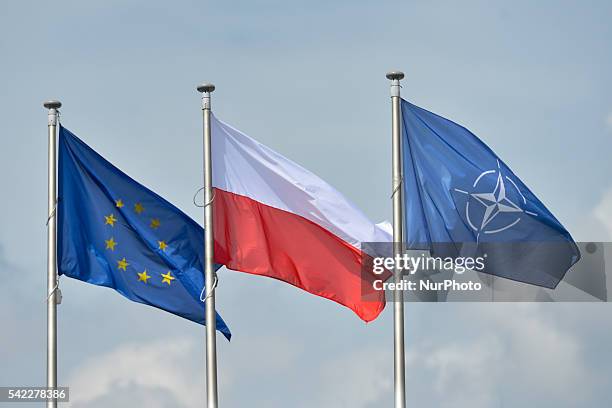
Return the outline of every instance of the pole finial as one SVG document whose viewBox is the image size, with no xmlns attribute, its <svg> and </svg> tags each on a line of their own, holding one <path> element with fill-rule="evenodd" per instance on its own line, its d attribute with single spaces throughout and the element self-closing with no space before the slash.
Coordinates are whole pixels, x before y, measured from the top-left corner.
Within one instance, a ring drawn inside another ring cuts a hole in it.
<svg viewBox="0 0 612 408">
<path fill-rule="evenodd" d="M 213 84 L 209 83 L 203 83 L 196 88 L 198 92 L 205 93 L 210 93 L 214 91 L 215 90 L 215 86 Z"/>
<path fill-rule="evenodd" d="M 386 78 L 390 80 L 400 80 L 404 78 L 404 73 L 400 71 L 391 71 L 386 74 Z"/>
<path fill-rule="evenodd" d="M 62 105 L 62 103 L 60 101 L 56 100 L 48 100 L 43 103 L 43 106 L 48 109 L 59 109 Z"/>
</svg>

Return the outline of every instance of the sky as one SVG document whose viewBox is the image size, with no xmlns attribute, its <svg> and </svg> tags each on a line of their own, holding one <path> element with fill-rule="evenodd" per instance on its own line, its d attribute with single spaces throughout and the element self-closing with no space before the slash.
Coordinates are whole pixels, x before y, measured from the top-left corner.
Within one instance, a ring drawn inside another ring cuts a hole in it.
<svg viewBox="0 0 612 408">
<path fill-rule="evenodd" d="M 41 102 L 54 97 L 63 101 L 61 122 L 110 161 L 200 222 L 203 216 L 191 199 L 202 183 L 201 110 L 197 84 L 207 81 L 217 85 L 212 102 L 215 115 L 328 180 L 377 222 L 391 218 L 390 116 L 389 85 L 383 74 L 392 69 L 404 70 L 402 97 L 466 126 L 493 148 L 578 240 L 612 241 L 612 53 L 612 3 L 605 1 L 333 1 L 174 1 L 37 2 L 25 0 L 5 4 L 0 15 L 0 114 L 3 124 L 0 154 L 3 198 L 0 203 L 0 386 L 44 385 L 45 373 L 47 114 Z M 610 404 L 612 308 L 605 303 L 506 304 L 406 304 L 407 406 L 467 408 L 526 406 L 549 407 L 602 407 Z M 376 407 L 392 405 L 392 308 L 367 326 L 349 310 L 277 281 L 223 270 L 217 294 L 217 306 L 235 334 L 231 343 L 219 338 L 219 389 L 221 406 Z M 71 408 L 139 406 L 192 408 L 204 405 L 204 327 L 155 309 L 130 302 L 111 290 L 61 278 L 64 300 L 58 308 L 59 384 L 71 386 Z"/>
</svg>

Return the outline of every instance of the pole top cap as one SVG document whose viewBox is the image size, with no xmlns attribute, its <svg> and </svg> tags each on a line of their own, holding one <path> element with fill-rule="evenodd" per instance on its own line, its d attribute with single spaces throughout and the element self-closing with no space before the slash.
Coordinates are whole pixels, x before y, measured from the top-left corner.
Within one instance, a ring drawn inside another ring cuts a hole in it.
<svg viewBox="0 0 612 408">
<path fill-rule="evenodd" d="M 209 83 L 203 83 L 197 87 L 197 91 L 203 93 L 209 93 L 214 91 L 215 90 L 215 86 L 213 84 Z"/>
<path fill-rule="evenodd" d="M 400 71 L 391 71 L 386 74 L 386 78 L 390 80 L 400 80 L 404 78 L 404 73 Z"/>
<path fill-rule="evenodd" d="M 60 101 L 56 100 L 49 100 L 44 102 L 43 106 L 48 109 L 59 109 L 62 105 L 62 103 Z"/>
</svg>

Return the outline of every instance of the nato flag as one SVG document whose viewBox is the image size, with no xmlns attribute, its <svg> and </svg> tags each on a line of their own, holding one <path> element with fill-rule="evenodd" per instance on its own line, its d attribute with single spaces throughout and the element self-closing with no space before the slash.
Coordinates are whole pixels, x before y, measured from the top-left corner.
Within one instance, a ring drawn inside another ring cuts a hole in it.
<svg viewBox="0 0 612 408">
<path fill-rule="evenodd" d="M 203 229 L 194 221 L 167 201 L 129 177 L 111 164 L 65 128 L 59 127 L 59 155 L 58 248 L 58 269 L 61 274 L 93 284 L 112 288 L 131 300 L 156 307 L 201 324 L 205 324 L 205 306 L 200 299 L 204 284 L 203 270 L 204 260 Z M 232 333 L 218 314 L 216 318 L 217 329 L 229 339 Z"/>
<path fill-rule="evenodd" d="M 430 250 L 434 256 L 471 257 L 483 257 L 485 273 L 553 289 L 572 265 L 580 259 L 580 253 L 570 234 L 542 203 L 521 181 L 490 148 L 467 129 L 449 120 L 402 100 L 401 104 L 403 131 L 405 241 L 408 248 Z"/>
</svg>

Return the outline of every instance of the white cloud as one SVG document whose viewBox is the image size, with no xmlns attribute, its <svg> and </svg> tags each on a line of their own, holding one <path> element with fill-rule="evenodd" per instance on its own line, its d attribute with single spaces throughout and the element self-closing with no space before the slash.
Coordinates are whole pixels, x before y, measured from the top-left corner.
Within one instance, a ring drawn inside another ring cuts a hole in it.
<svg viewBox="0 0 612 408">
<path fill-rule="evenodd" d="M 123 385 L 114 384 L 111 393 L 107 393 L 83 403 L 78 402 L 72 406 L 78 408 L 96 408 L 119 407 L 128 407 L 137 406 L 151 408 L 186 408 L 186 406 L 178 401 L 174 393 L 163 388 L 143 386 L 137 383 L 131 382 Z"/>
<path fill-rule="evenodd" d="M 93 408 L 101 405 L 125 400 L 129 396 L 134 399 L 130 405 L 137 406 L 165 407 L 173 402 L 175 406 L 184 407 L 198 406 L 204 398 L 204 378 L 202 370 L 194 369 L 194 355 L 200 356 L 201 353 L 196 353 L 194 342 L 188 339 L 165 339 L 146 344 L 136 343 L 125 344 L 110 352 L 92 357 L 73 371 L 68 382 L 71 390 L 70 401 L 71 408 L 84 407 Z"/>
<path fill-rule="evenodd" d="M 412 373 L 408 387 L 413 389 L 409 397 L 413 402 L 446 408 L 486 408 L 506 405 L 516 400 L 517 396 L 535 406 L 545 403 L 561 407 L 579 406 L 581 401 L 587 400 L 596 379 L 585 363 L 585 352 L 575 332 L 561 329 L 559 322 L 553 319 L 537 304 L 475 304 L 456 315 L 457 320 L 466 321 L 466 328 L 472 328 L 475 321 L 483 324 L 482 328 L 474 331 L 473 335 L 458 332 L 453 342 L 446 336 L 428 339 L 417 344 L 407 343 L 408 357 L 407 373 Z"/>
<path fill-rule="evenodd" d="M 577 405 L 581 398 L 585 397 L 594 381 L 584 361 L 584 352 L 577 334 L 563 329 L 545 312 L 545 305 L 533 304 L 513 304 L 503 308 L 496 307 L 488 309 L 485 313 L 495 325 L 500 341 L 505 343 L 506 354 L 501 362 L 504 367 L 503 378 L 496 379 L 498 384 L 504 384 L 504 378 L 514 378 L 513 389 L 530 400 L 545 396 L 547 401 L 563 403 L 575 402 L 572 406 Z"/>
<path fill-rule="evenodd" d="M 188 408 L 201 406 L 205 400 L 205 371 L 204 346 L 203 342 L 188 338 L 169 338 L 152 341 L 134 342 L 123 344 L 113 350 L 91 357 L 72 371 L 66 383 L 70 385 L 70 408 L 95 408 L 107 406 L 144 406 L 152 408 Z M 221 393 L 225 393 L 225 398 L 243 404 L 245 396 L 229 392 L 240 384 L 244 384 L 245 378 L 259 379 L 263 372 L 269 378 L 282 378 L 283 374 L 292 369 L 292 364 L 299 352 L 298 344 L 285 336 L 252 336 L 247 340 L 224 345 L 228 352 L 220 352 L 219 387 Z"/>
<path fill-rule="evenodd" d="M 565 329 L 554 319 L 555 313 L 549 313 L 539 304 L 484 304 L 480 303 L 456 313 L 455 319 L 467 322 L 466 327 L 471 327 L 478 322 L 473 335 L 457 331 L 452 339 L 445 334 L 421 337 L 416 343 L 411 335 L 406 337 L 407 367 L 407 400 L 418 405 L 437 406 L 443 408 L 486 408 L 505 405 L 516 401 L 517 396 L 536 405 L 540 402 L 561 407 L 579 406 L 580 402 L 586 400 L 596 379 L 585 361 L 585 351 L 578 333 Z M 311 403 L 303 406 L 338 407 L 350 406 L 362 408 L 387 405 L 392 401 L 393 388 L 392 353 L 388 343 L 381 348 L 373 347 L 355 349 L 326 363 L 320 370 L 322 385 L 316 390 L 320 395 L 317 405 Z"/>
<path fill-rule="evenodd" d="M 577 406 L 587 398 L 596 379 L 585 361 L 585 352 L 577 333 L 567 330 L 538 304 L 477 304 L 456 315 L 457 320 L 469 322 L 466 327 L 483 324 L 472 335 L 457 331 L 452 341 L 447 335 L 422 337 L 416 342 L 409 335 L 406 340 L 407 362 L 407 398 L 412 404 L 434 406 L 445 408 L 486 408 L 500 406 L 516 401 L 517 396 L 536 405 L 544 403 L 562 407 Z M 393 355 L 388 343 L 382 347 L 373 346 L 356 348 L 324 363 L 318 371 L 321 384 L 317 389 L 318 400 L 305 399 L 302 406 L 366 408 L 391 404 L 393 392 Z"/>
<path fill-rule="evenodd" d="M 261 373 L 264 366 L 267 375 L 282 376 L 292 365 L 298 356 L 301 348 L 301 344 L 288 336 L 276 335 L 260 335 L 252 334 L 247 338 L 233 339 L 231 344 L 228 344 L 228 351 L 224 356 L 225 369 L 219 371 L 219 389 L 231 389 L 240 378 L 248 377 L 257 378 Z"/>
<path fill-rule="evenodd" d="M 595 217 L 607 228 L 608 234 L 612 239 L 612 187 L 604 195 L 602 199 L 596 207 L 594 211 Z"/>
<path fill-rule="evenodd" d="M 455 319 L 465 322 L 465 331 L 460 327 L 445 334 L 430 336 L 406 337 L 408 402 L 444 408 L 486 408 L 512 402 L 517 396 L 536 405 L 542 400 L 560 407 L 576 406 L 587 398 L 596 379 L 592 370 L 587 367 L 580 333 L 567 328 L 540 304 L 477 304 L 457 311 Z M 247 401 L 269 407 L 285 406 L 289 400 L 297 407 L 371 408 L 391 403 L 393 392 L 393 356 L 390 344 L 350 345 L 340 354 L 331 357 L 319 356 L 307 364 L 304 360 L 304 345 L 290 336 L 252 336 L 221 351 L 220 390 L 228 406 L 241 406 Z M 105 406 L 145 406 L 153 408 L 187 408 L 201 406 L 205 396 L 202 343 L 195 339 L 176 338 L 153 341 L 146 344 L 132 343 L 122 345 L 113 350 L 90 358 L 73 371 L 67 383 L 71 386 L 71 408 L 97 408 Z M 310 378 L 307 382 L 314 392 L 305 392 L 299 384 L 301 378 Z M 293 399 L 299 392 L 300 397 L 297 401 Z"/>
<path fill-rule="evenodd" d="M 304 406 L 310 406 L 344 408 L 364 408 L 372 406 L 380 406 L 381 399 L 390 396 L 393 391 L 393 379 L 389 371 L 394 357 L 391 352 L 380 348 L 371 347 L 355 349 L 324 363 L 318 373 L 321 383 L 316 394 L 319 398 L 319 402 L 308 401 Z"/>
<path fill-rule="evenodd" d="M 429 353 L 423 353 L 423 366 L 433 374 L 433 387 L 439 399 L 439 407 L 460 407 L 483 408 L 494 406 L 495 395 L 493 391 L 501 377 L 500 372 L 503 366 L 503 347 L 499 340 L 493 336 L 488 336 L 471 343 L 460 344 L 450 343 L 436 348 Z"/>
</svg>

